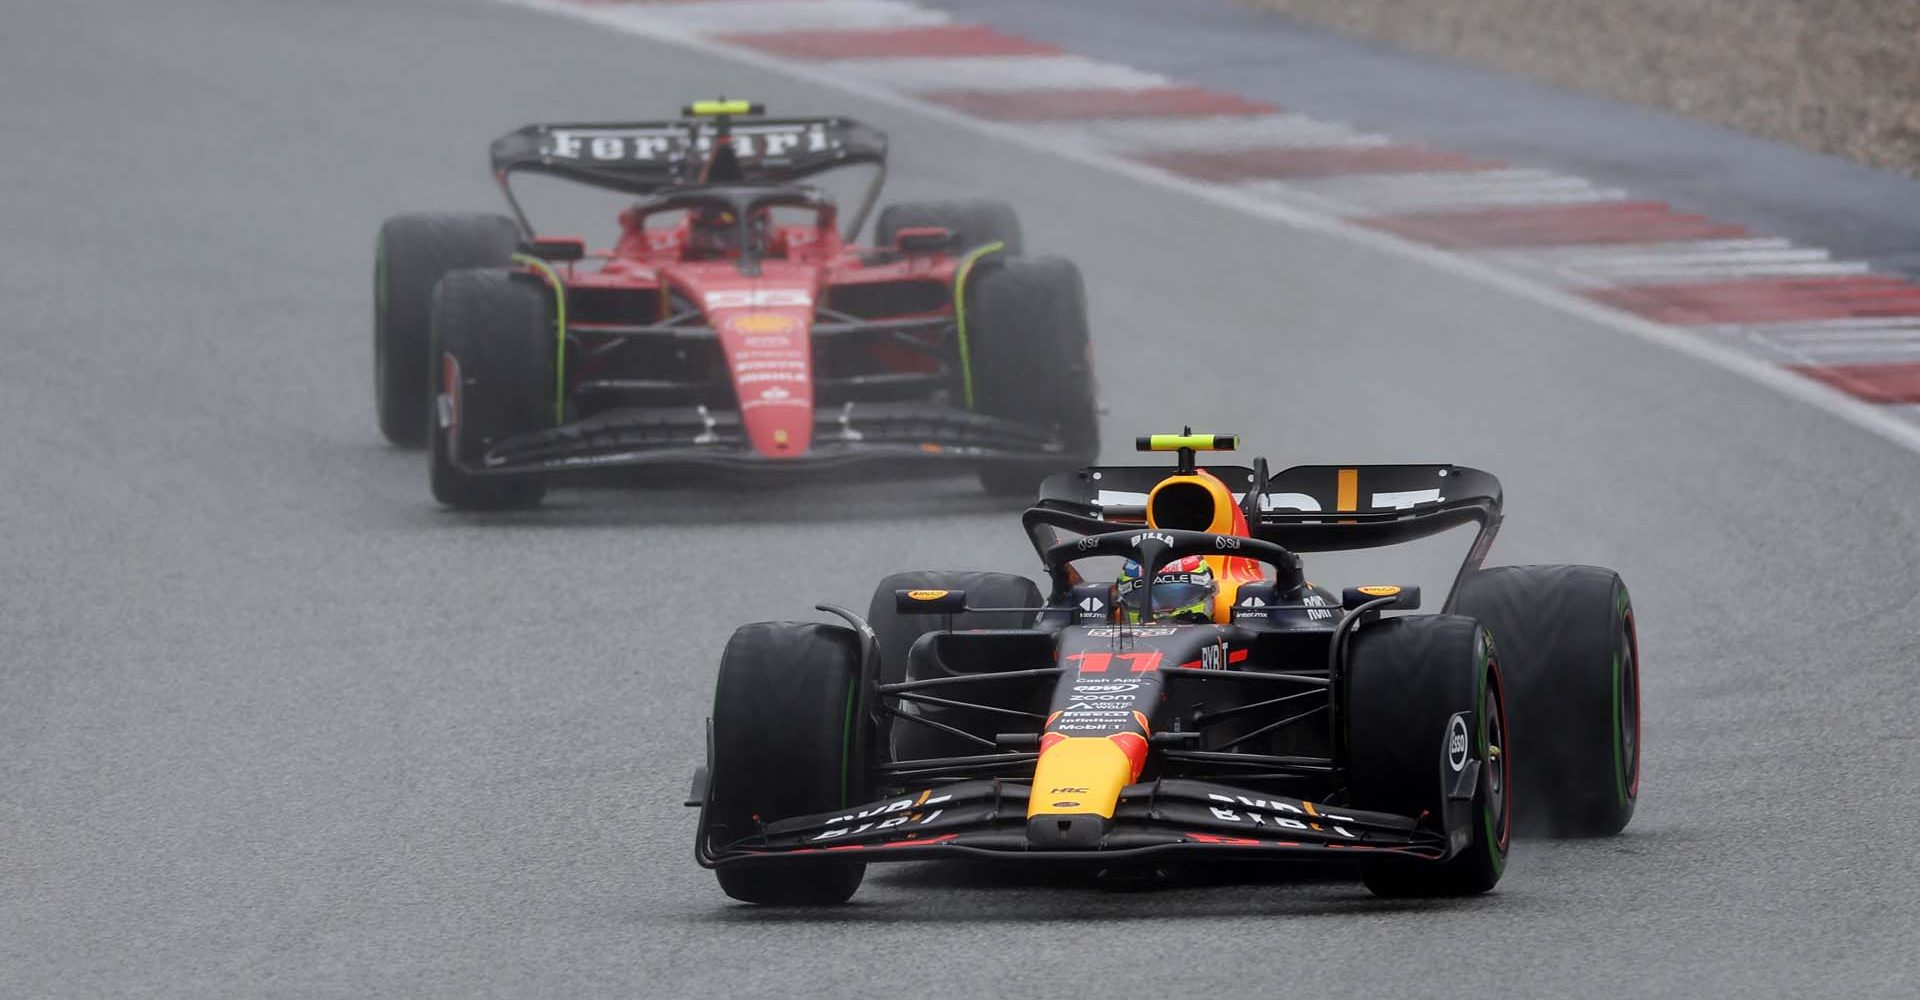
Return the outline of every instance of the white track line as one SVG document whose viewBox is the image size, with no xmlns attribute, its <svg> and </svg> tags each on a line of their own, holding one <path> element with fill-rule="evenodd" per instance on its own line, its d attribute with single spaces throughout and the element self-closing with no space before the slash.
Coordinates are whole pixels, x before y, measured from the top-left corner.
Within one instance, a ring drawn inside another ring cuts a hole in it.
<svg viewBox="0 0 1920 1000">
<path fill-rule="evenodd" d="M 1135 151 L 1191 150 L 1222 151 L 1259 147 L 1355 148 L 1385 146 L 1394 142 L 1387 136 L 1359 131 L 1346 123 L 1322 120 L 1298 113 L 1260 116 L 1220 116 L 1072 122 L 1060 123 L 1059 134 L 1072 135 L 1109 152 L 1116 149 Z"/>
<path fill-rule="evenodd" d="M 1843 339 L 1855 337 L 1867 339 L 1881 338 L 1891 334 L 1911 332 L 1920 336 L 1920 317 L 1852 317 L 1815 321 L 1797 321 L 1773 324 L 1729 324 L 1704 328 L 1720 332 L 1735 332 L 1741 330 L 1756 330 L 1772 338 L 1785 339 Z"/>
<path fill-rule="evenodd" d="M 1879 320 L 1877 326 L 1856 325 L 1829 327 L 1813 324 L 1785 324 L 1749 327 L 1746 335 L 1776 349 L 1813 363 L 1830 364 L 1898 362 L 1920 360 L 1920 318 L 1912 321 Z"/>
<path fill-rule="evenodd" d="M 1582 287 L 1633 284 L 1687 283 L 1765 277 L 1837 276 L 1869 273 L 1865 262 L 1835 261 L 1825 249 L 1795 246 L 1783 240 L 1754 241 L 1743 247 L 1735 241 L 1717 241 L 1718 246 L 1701 243 L 1677 243 L 1666 246 L 1637 247 L 1630 253 L 1591 247 L 1585 254 L 1563 254 L 1544 257 L 1517 250 L 1481 255 L 1520 270 L 1528 270 L 1556 281 Z"/>
<path fill-rule="evenodd" d="M 874 29 L 947 25 L 952 19 L 943 12 L 891 0 L 714 0 L 710 2 L 610 4 L 587 7 L 569 3 L 503 1 L 583 17 L 601 24 L 648 35 L 661 32 L 726 34 L 731 33 L 770 33 L 805 30 Z"/>
<path fill-rule="evenodd" d="M 1903 343 L 1891 343 L 1868 345 L 1799 345 L 1792 349 L 1811 363 L 1825 365 L 1848 364 L 1881 364 L 1906 362 L 1920 360 L 1920 340 Z"/>
<path fill-rule="evenodd" d="M 1483 251 L 1485 258 L 1502 264 L 1531 263 L 1555 267 L 1577 267 L 1591 262 L 1624 259 L 1683 259 L 1716 254 L 1755 254 L 1798 249 L 1789 239 L 1773 237 L 1624 244 L 1558 246 Z"/>
<path fill-rule="evenodd" d="M 1582 178 L 1529 169 L 1500 169 L 1480 171 L 1405 173 L 1347 174 L 1261 183 L 1280 183 L 1369 212 L 1392 212 L 1460 209 L 1527 204 L 1569 204 L 1625 200 L 1628 194 L 1620 189 L 1601 188 Z"/>
<path fill-rule="evenodd" d="M 632 7 L 586 7 L 562 0 L 490 0 L 606 26 L 806 82 L 921 117 L 1128 178 L 1238 212 L 1258 216 L 1305 231 L 1329 235 L 1487 286 L 1716 366 L 1847 421 L 1914 452 L 1920 452 L 1920 423 L 1910 422 L 1905 414 L 1920 407 L 1886 407 L 1866 402 L 1684 328 L 1663 325 L 1595 303 L 1580 296 L 1468 256 L 1454 254 L 1345 221 L 1336 214 L 1257 197 L 1235 188 L 1204 184 L 1077 145 L 1058 143 L 1046 128 L 1034 129 L 976 118 L 898 92 L 835 74 L 830 67 L 800 64 L 706 38 L 680 24 L 631 19 Z M 796 5 L 806 0 L 778 0 Z"/>
<path fill-rule="evenodd" d="M 1702 262 L 1684 265 L 1651 265 L 1584 268 L 1575 272 L 1576 276 L 1608 284 L 1650 284 L 1712 282 L 1769 277 L 1784 278 L 1858 275 L 1870 273 L 1870 267 L 1862 261 L 1809 260 L 1800 262 L 1784 261 L 1744 261 Z"/>
<path fill-rule="evenodd" d="M 1142 89 L 1167 86 L 1170 82 L 1166 76 L 1073 55 L 1015 55 L 1011 56 L 877 58 L 835 60 L 832 70 L 861 81 L 906 91 L 927 91 L 949 89 L 989 91 L 1047 88 L 1091 88 Z"/>
<path fill-rule="evenodd" d="M 1878 337 L 1853 336 L 1838 339 L 1808 334 L 1781 336 L 1765 325 L 1737 329 L 1715 328 L 1713 332 L 1726 340 L 1738 342 L 1774 358 L 1780 363 L 1815 365 L 1882 364 L 1920 361 L 1920 330 L 1912 329 L 1886 331 Z"/>
</svg>

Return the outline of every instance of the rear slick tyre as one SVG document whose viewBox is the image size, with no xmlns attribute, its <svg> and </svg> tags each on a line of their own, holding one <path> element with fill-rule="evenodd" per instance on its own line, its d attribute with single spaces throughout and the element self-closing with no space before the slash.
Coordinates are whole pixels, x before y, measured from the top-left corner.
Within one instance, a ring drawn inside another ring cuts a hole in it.
<svg viewBox="0 0 1920 1000">
<path fill-rule="evenodd" d="M 866 801 L 865 761 L 853 760 L 862 639 L 846 627 L 813 623 L 763 622 L 737 628 L 722 655 L 712 714 L 713 752 L 710 774 L 709 836 L 720 847 L 754 835 L 762 822 L 831 811 Z M 786 860 L 730 862 L 714 869 L 722 890 L 731 898 L 757 904 L 812 905 L 844 903 L 863 880 L 864 864 Z"/>
</svg>

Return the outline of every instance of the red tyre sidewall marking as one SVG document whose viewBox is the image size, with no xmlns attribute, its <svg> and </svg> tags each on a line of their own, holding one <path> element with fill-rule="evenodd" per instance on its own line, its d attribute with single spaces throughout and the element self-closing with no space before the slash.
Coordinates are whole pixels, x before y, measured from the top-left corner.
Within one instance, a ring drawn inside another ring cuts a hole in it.
<svg viewBox="0 0 1920 1000">
<path fill-rule="evenodd" d="M 449 352 L 442 351 L 442 385 L 448 400 L 448 414 L 445 432 L 447 436 L 447 447 L 449 458 L 457 460 L 462 411 L 459 361 Z"/>
</svg>

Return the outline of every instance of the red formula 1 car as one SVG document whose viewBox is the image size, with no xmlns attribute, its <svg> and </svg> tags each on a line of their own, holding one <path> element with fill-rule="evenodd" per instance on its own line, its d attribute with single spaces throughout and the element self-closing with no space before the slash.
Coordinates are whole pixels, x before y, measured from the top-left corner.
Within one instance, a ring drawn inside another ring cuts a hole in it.
<svg viewBox="0 0 1920 1000">
<path fill-rule="evenodd" d="M 895 204 L 879 213 L 874 247 L 851 246 L 875 204 L 884 175 L 886 136 L 845 118 L 770 118 L 748 101 L 708 101 L 688 106 L 679 120 L 619 124 L 527 126 L 494 142 L 491 161 L 514 215 L 407 215 L 389 219 L 380 230 L 376 263 L 375 382 L 381 429 L 397 445 L 431 447 L 431 487 L 440 502 L 465 509 L 537 504 L 549 482 L 645 469 L 684 473 L 691 468 L 782 471 L 853 463 L 972 469 L 993 492 L 1028 493 L 1045 475 L 1085 463 L 1099 450 L 1082 277 L 1070 261 L 1022 257 L 1020 228 L 1010 205 L 986 201 Z M 516 173 L 541 173 L 639 197 L 619 216 L 620 236 L 611 250 L 588 253 L 582 240 L 536 236 L 509 182 Z M 843 227 L 833 199 L 800 181 L 834 169 L 865 166 L 873 175 L 858 209 Z"/>
</svg>

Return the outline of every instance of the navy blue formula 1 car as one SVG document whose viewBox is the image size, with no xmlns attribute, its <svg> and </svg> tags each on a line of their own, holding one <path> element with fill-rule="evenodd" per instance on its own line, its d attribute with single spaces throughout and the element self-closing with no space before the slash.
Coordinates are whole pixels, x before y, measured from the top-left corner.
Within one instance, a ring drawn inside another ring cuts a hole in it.
<svg viewBox="0 0 1920 1000">
<path fill-rule="evenodd" d="M 885 577 L 866 616 L 823 604 L 845 624 L 766 622 L 738 628 L 722 655 L 706 755 L 689 804 L 700 807 L 696 856 L 732 898 L 761 903 L 826 903 L 850 898 L 870 861 L 948 858 L 1113 868 L 1170 858 L 1218 858 L 1347 864 L 1379 895 L 1465 895 L 1489 890 L 1501 877 L 1515 829 L 1594 837 L 1621 831 L 1635 808 L 1639 771 L 1639 673 L 1634 611 L 1618 574 L 1586 565 L 1480 568 L 1502 519 L 1502 488 L 1491 474 L 1453 465 L 1300 466 L 1270 475 L 1265 464 L 1199 467 L 1198 452 L 1233 447 L 1234 438 L 1187 434 L 1140 438 L 1141 449 L 1177 452 L 1175 468 L 1097 467 L 1051 477 L 1021 520 L 1043 564 L 1046 585 L 1003 573 L 916 572 Z M 1352 586 L 1339 593 L 1308 583 L 1299 553 L 1387 546 L 1472 524 L 1477 536 L 1437 614 L 1422 614 L 1419 588 L 1396 584 Z M 1117 579 L 1090 579 L 1100 562 L 1121 564 Z"/>
</svg>

